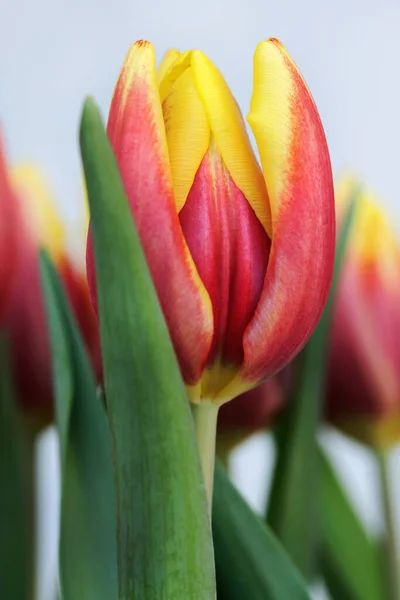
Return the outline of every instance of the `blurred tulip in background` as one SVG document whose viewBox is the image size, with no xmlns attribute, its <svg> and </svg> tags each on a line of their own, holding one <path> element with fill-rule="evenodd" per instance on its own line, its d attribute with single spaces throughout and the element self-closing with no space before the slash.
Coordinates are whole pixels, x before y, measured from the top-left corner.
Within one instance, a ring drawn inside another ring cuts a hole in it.
<svg viewBox="0 0 400 600">
<path fill-rule="evenodd" d="M 49 422 L 53 416 L 53 394 L 50 347 L 42 293 L 38 257 L 39 248 L 44 247 L 53 259 L 66 288 L 78 322 L 80 326 L 96 371 L 100 373 L 100 352 L 97 328 L 90 302 L 85 274 L 74 265 L 68 255 L 65 228 L 58 214 L 45 178 L 36 167 L 26 164 L 7 169 L 4 158 L 0 163 L 0 205 L 2 212 L 0 223 L 6 223 L 6 235 L 0 240 L 8 242 L 4 251 L 10 269 L 2 286 L 2 297 L 7 294 L 9 302 L 4 318 L 4 328 L 9 339 L 14 385 L 18 402 L 39 427 Z M 12 215 L 13 227 L 10 222 Z"/>
<path fill-rule="evenodd" d="M 367 191 L 361 191 L 358 199 L 348 246 L 344 261 L 335 301 L 326 410 L 328 418 L 347 433 L 371 445 L 381 447 L 389 446 L 400 440 L 400 254 L 399 243 L 389 217 L 384 212 L 376 198 Z M 347 178 L 342 181 L 337 190 L 338 219 L 340 227 L 340 215 L 357 188 L 357 182 Z"/>
</svg>

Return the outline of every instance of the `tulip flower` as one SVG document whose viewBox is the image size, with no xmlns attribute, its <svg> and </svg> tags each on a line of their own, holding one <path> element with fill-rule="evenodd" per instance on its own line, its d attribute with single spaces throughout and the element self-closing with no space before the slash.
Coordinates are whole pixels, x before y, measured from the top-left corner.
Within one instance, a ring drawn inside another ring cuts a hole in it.
<svg viewBox="0 0 400 600">
<path fill-rule="evenodd" d="M 306 84 L 289 54 L 277 40 L 271 39 L 257 46 L 254 61 L 254 88 L 248 120 L 258 147 L 261 165 L 257 162 L 238 106 L 220 72 L 204 54 L 197 50 L 181 53 L 175 50 L 168 53 L 157 74 L 154 50 L 150 43 L 141 41 L 131 46 L 121 71 L 112 99 L 107 128 L 109 139 L 114 150 L 131 209 L 175 349 L 190 400 L 195 403 L 207 400 L 219 405 L 254 387 L 278 371 L 298 353 L 310 336 L 323 310 L 331 280 L 335 240 L 334 198 L 329 154 L 324 133 L 316 107 Z M 95 304 L 95 282 L 93 252 L 89 236 L 87 255 L 88 280 Z"/>
<path fill-rule="evenodd" d="M 400 269 L 400 247 L 389 219 L 369 192 L 362 191 L 358 198 L 338 289 L 333 318 L 331 354 L 326 411 L 329 419 L 352 436 L 374 446 L 388 446 L 400 439 Z M 342 213 L 350 197 L 354 195 L 356 183 L 346 178 L 337 189 L 338 215 Z"/>
<path fill-rule="evenodd" d="M 73 265 L 66 252 L 66 238 L 63 223 L 57 214 L 52 202 L 50 193 L 40 172 L 30 165 L 22 165 L 10 170 L 10 179 L 13 191 L 12 201 L 17 215 L 16 223 L 18 256 L 14 271 L 14 278 L 9 307 L 5 319 L 5 327 L 9 337 L 14 384 L 18 401 L 30 418 L 38 426 L 45 424 L 51 420 L 53 413 L 53 395 L 51 355 L 40 276 L 38 258 L 39 247 L 44 247 L 49 253 L 63 281 L 95 367 L 98 371 L 99 351 L 98 331 L 90 301 L 86 277 Z"/>
</svg>

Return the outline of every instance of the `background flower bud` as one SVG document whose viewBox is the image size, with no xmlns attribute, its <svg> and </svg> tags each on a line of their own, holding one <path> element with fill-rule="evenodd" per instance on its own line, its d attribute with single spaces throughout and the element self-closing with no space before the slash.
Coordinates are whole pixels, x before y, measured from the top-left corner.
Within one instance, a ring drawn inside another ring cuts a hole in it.
<svg viewBox="0 0 400 600">
<path fill-rule="evenodd" d="M 13 192 L 11 200 L 16 213 L 17 258 L 9 306 L 5 316 L 5 328 L 9 338 L 14 384 L 18 400 L 23 408 L 27 412 L 40 424 L 48 422 L 53 417 L 53 392 L 51 356 L 39 266 L 38 248 L 43 247 L 48 251 L 64 283 L 76 317 L 90 354 L 96 371 L 100 373 L 100 353 L 98 332 L 90 302 L 87 283 L 84 273 L 79 271 L 72 263 L 68 256 L 66 248 L 66 237 L 63 223 L 57 213 L 46 182 L 40 171 L 30 165 L 21 165 L 9 171 Z"/>
<path fill-rule="evenodd" d="M 386 446 L 400 439 L 400 260 L 399 243 L 389 219 L 372 195 L 364 191 L 358 198 L 336 298 L 334 311 L 326 410 L 328 418 L 347 433 L 371 445 Z M 356 182 L 347 179 L 342 181 L 337 191 L 338 214 L 339 219 L 348 200 L 355 192 Z"/>
</svg>

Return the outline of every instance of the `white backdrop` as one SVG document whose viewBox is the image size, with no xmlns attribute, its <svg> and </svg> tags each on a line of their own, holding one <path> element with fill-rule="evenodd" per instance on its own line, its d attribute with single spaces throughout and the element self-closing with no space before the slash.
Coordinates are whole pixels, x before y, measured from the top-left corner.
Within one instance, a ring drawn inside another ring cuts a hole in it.
<svg viewBox="0 0 400 600">
<path fill-rule="evenodd" d="M 269 36 L 279 37 L 298 63 L 314 95 L 326 130 L 335 173 L 350 168 L 361 174 L 375 188 L 391 211 L 398 226 L 400 219 L 398 192 L 400 119 L 399 104 L 400 80 L 398 61 L 400 54 L 400 4 L 395 0 L 337 0 L 331 3 L 312 0 L 271 2 L 267 0 L 146 0 L 0 0 L 0 121 L 4 130 L 10 155 L 13 160 L 33 159 L 41 163 L 46 170 L 65 215 L 72 220 L 79 214 L 81 198 L 77 129 L 83 97 L 89 93 L 95 96 L 105 115 L 119 69 L 129 45 L 136 39 L 147 38 L 153 42 L 159 55 L 172 45 L 181 49 L 199 47 L 210 55 L 223 72 L 244 111 L 248 109 L 252 79 L 252 55 L 258 41 Z M 54 435 L 47 432 L 40 447 L 41 493 L 45 508 L 40 514 L 44 535 L 40 558 L 41 576 L 38 584 L 39 600 L 50 600 L 56 559 L 57 485 L 58 477 Z M 329 447 L 365 521 L 373 528 L 380 528 L 378 504 L 374 489 L 375 467 L 366 451 L 338 436 L 328 436 Z M 254 506 L 260 508 L 263 500 L 266 465 L 265 450 L 269 443 L 260 438 L 249 441 L 235 457 L 234 468 L 236 480 Z M 398 502 L 400 498 L 400 480 L 397 467 L 394 481 Z"/>
</svg>

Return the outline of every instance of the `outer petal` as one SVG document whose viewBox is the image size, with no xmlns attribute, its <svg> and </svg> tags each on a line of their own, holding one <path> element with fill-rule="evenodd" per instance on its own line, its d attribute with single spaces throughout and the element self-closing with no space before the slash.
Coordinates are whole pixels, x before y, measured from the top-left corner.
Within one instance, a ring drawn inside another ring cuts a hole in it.
<svg viewBox="0 0 400 600">
<path fill-rule="evenodd" d="M 324 308 L 332 276 L 335 241 L 334 195 L 329 155 L 324 133 L 315 104 L 305 83 L 292 60 L 278 41 L 272 39 L 259 45 L 255 54 L 254 90 L 248 119 L 256 138 L 271 205 L 273 235 L 270 258 L 263 291 L 257 310 L 244 336 L 245 358 L 241 376 L 246 380 L 261 380 L 280 369 L 300 350 L 311 334 Z"/>
<path fill-rule="evenodd" d="M 172 187 L 167 145 L 157 82 L 154 51 L 150 43 L 138 42 L 130 50 L 118 80 L 111 106 L 108 124 L 108 133 L 116 155 L 133 214 L 186 383 L 193 384 L 197 382 L 203 369 L 212 340 L 213 322 L 211 303 L 192 260 L 183 237 L 176 211 Z M 89 272 L 94 273 L 90 250 L 88 256 Z"/>
<path fill-rule="evenodd" d="M 7 170 L 2 146 L 0 137 L 0 324 L 1 324 L 10 299 L 10 296 L 14 282 L 18 250 L 17 239 L 17 208 L 15 196 L 11 187 Z"/>
</svg>

